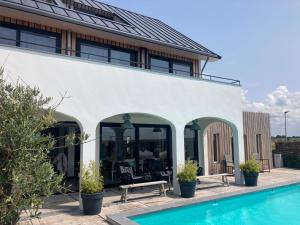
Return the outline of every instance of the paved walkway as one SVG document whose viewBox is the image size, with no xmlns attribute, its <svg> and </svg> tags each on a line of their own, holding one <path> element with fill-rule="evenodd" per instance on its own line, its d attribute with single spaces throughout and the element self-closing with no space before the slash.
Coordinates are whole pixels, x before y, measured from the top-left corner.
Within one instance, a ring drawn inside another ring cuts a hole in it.
<svg viewBox="0 0 300 225">
<path fill-rule="evenodd" d="M 79 209 L 78 196 L 77 194 L 67 195 L 60 195 L 52 196 L 46 203 L 41 211 L 42 213 L 41 218 L 33 220 L 33 224 L 48 225 L 108 225 L 106 219 L 106 215 L 137 209 L 171 203 L 175 201 L 183 201 L 185 200 L 169 192 L 166 197 L 153 196 L 157 194 L 157 190 L 148 189 L 144 188 L 143 190 L 136 190 L 132 193 L 129 193 L 129 201 L 125 204 L 119 202 L 120 198 L 120 193 L 118 189 L 116 188 L 106 190 L 102 211 L 100 215 L 94 216 L 85 216 Z M 282 169 L 274 169 L 269 173 L 261 173 L 259 177 L 259 187 L 267 186 L 276 184 L 280 184 L 298 181 L 300 183 L 300 170 Z M 221 194 L 242 190 L 247 188 L 252 189 L 248 187 L 240 186 L 232 185 L 228 187 L 218 186 L 211 188 L 201 189 L 196 192 L 195 198 L 199 199 L 210 196 L 215 196 Z M 26 216 L 24 216 L 19 224 L 24 225 L 31 224 Z M 229 179 L 233 182 L 233 177 Z"/>
</svg>

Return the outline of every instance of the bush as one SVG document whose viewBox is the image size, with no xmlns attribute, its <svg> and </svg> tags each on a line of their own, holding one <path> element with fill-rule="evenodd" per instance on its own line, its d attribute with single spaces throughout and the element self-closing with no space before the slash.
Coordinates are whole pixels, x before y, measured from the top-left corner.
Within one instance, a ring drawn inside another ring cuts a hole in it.
<svg viewBox="0 0 300 225">
<path fill-rule="evenodd" d="M 197 164 L 190 160 L 189 159 L 181 170 L 177 175 L 179 182 L 189 182 L 196 181 L 198 168 Z"/>
<path fill-rule="evenodd" d="M 88 166 L 83 168 L 81 186 L 81 192 L 87 194 L 92 194 L 99 193 L 103 191 L 103 178 L 100 171 L 100 167 L 96 165 L 95 161 L 90 161 L 89 165 Z"/>
<path fill-rule="evenodd" d="M 259 173 L 260 171 L 260 165 L 255 158 L 253 158 L 249 160 L 242 164 L 240 164 L 240 169 L 245 173 Z"/>
</svg>

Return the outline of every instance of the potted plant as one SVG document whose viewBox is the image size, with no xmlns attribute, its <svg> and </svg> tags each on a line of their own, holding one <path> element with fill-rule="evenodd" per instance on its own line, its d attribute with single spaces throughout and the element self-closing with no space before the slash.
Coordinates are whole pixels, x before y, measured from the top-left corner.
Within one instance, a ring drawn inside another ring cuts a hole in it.
<svg viewBox="0 0 300 225">
<path fill-rule="evenodd" d="M 255 158 L 253 158 L 240 165 L 240 169 L 242 170 L 244 177 L 245 181 L 245 185 L 248 186 L 257 186 L 257 182 L 260 169 L 260 165 Z"/>
<path fill-rule="evenodd" d="M 83 170 L 81 178 L 81 195 L 84 213 L 88 215 L 96 215 L 100 213 L 101 211 L 102 204 L 103 198 L 103 177 L 101 176 L 100 167 L 96 165 L 96 161 L 90 161 L 88 167 L 84 167 Z"/>
<path fill-rule="evenodd" d="M 197 171 L 198 169 L 197 164 L 192 161 L 188 160 L 184 166 L 181 170 L 177 175 L 178 180 L 179 182 L 181 194 L 181 197 L 185 198 L 189 198 L 194 197 L 195 193 L 196 182 L 197 178 Z"/>
</svg>

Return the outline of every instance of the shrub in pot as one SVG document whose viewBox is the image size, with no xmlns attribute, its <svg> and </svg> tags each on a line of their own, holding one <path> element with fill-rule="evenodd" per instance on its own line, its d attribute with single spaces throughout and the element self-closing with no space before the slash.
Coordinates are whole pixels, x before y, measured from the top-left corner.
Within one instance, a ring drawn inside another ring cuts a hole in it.
<svg viewBox="0 0 300 225">
<path fill-rule="evenodd" d="M 245 185 L 248 186 L 257 186 L 257 182 L 260 169 L 260 165 L 255 158 L 253 158 L 240 165 L 240 169 L 242 170 L 244 177 L 245 181 Z"/>
<path fill-rule="evenodd" d="M 95 161 L 90 161 L 89 165 L 88 166 L 83 168 L 81 179 L 81 195 L 84 213 L 88 215 L 96 215 L 100 213 L 101 212 L 103 197 L 103 177 L 101 176 L 100 167 L 96 165 Z"/>
<path fill-rule="evenodd" d="M 194 197 L 195 193 L 196 182 L 197 178 L 197 173 L 198 169 L 197 164 L 192 161 L 188 160 L 184 166 L 181 170 L 177 175 L 178 180 L 179 182 L 181 194 L 181 197 L 185 198 L 189 198 Z"/>
</svg>

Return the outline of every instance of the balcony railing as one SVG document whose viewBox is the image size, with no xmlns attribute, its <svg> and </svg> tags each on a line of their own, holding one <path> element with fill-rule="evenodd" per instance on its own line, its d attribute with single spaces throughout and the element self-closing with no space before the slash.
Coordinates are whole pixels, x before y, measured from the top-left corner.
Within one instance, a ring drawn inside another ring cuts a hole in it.
<svg viewBox="0 0 300 225">
<path fill-rule="evenodd" d="M 55 47 L 47 45 L 35 43 L 34 42 L 22 41 L 8 38 L 0 36 L 0 45 L 19 47 L 25 49 L 48 53 L 64 55 L 72 57 L 79 57 L 86 60 L 113 64 L 122 66 L 127 67 L 135 67 L 140 69 L 149 70 L 179 77 L 210 81 L 227 84 L 238 86 L 242 85 L 239 80 L 217 76 L 206 74 L 189 72 L 181 70 L 176 69 L 157 66 L 152 66 L 152 70 L 150 64 L 133 61 L 125 60 L 117 58 L 103 56 L 91 53 L 80 51 L 63 48 Z M 21 44 L 31 45 L 31 47 L 21 47 Z M 98 60 L 92 59 L 92 57 L 103 58 L 103 60 Z M 167 72 L 159 71 L 159 69 L 169 71 L 171 72 Z M 80 57 L 81 53 L 85 55 L 85 57 Z M 15 44 L 7 44 L 12 41 Z M 2 42 L 8 42 L 5 44 Z M 45 50 L 42 49 L 49 49 Z"/>
</svg>

